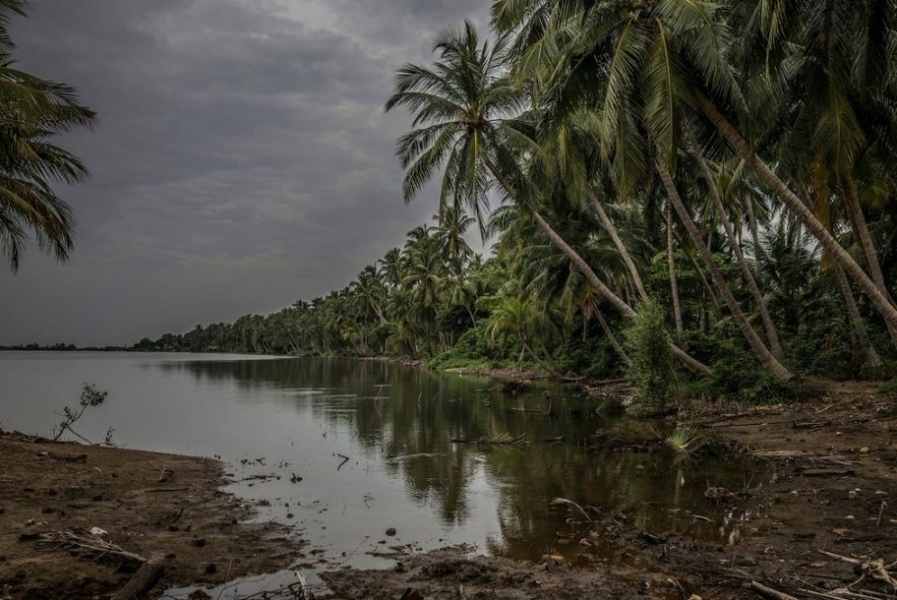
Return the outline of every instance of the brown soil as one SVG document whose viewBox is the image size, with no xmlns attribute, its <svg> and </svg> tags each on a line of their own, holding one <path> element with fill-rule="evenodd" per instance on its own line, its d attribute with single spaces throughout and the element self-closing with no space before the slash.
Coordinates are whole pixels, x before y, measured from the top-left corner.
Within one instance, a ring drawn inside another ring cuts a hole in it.
<svg viewBox="0 0 897 600">
<path fill-rule="evenodd" d="M 104 538 L 123 549 L 146 558 L 163 557 L 163 574 L 148 597 L 158 598 L 167 587 L 193 583 L 216 584 L 245 575 L 271 572 L 288 567 L 297 555 L 297 545 L 280 526 L 240 524 L 252 515 L 252 509 L 219 490 L 224 482 L 221 464 L 213 460 L 127 450 L 35 441 L 20 434 L 1 434 L 0 445 L 0 598 L 20 600 L 108 598 L 128 581 L 135 566 L 110 557 L 97 561 L 40 542 L 37 534 L 99 527 L 109 533 Z"/>
<path fill-rule="evenodd" d="M 772 481 L 757 482 L 743 490 L 708 490 L 708 503 L 724 503 L 751 514 L 730 543 L 709 543 L 692 538 L 687 532 L 642 531 L 628 522 L 625 515 L 605 515 L 578 540 L 583 552 L 574 566 L 549 556 L 540 564 L 526 564 L 500 559 L 470 556 L 467 549 L 457 548 L 406 558 L 392 571 L 340 570 L 324 575 L 334 597 L 349 600 L 369 598 L 453 598 L 543 599 L 588 598 L 702 598 L 725 599 L 789 598 L 761 593 L 751 588 L 752 581 L 797 599 L 849 598 L 832 591 L 852 584 L 853 598 L 892 598 L 895 591 L 891 585 L 877 580 L 872 559 L 882 558 L 886 567 L 897 559 L 897 400 L 876 395 L 871 385 L 825 383 L 826 392 L 809 401 L 793 405 L 744 408 L 715 406 L 680 414 L 678 420 L 698 428 L 705 440 L 716 440 L 715 446 L 749 452 L 766 462 Z M 821 551 L 855 560 L 859 565 L 825 554 Z M 897 577 L 892 566 L 889 577 Z"/>
</svg>

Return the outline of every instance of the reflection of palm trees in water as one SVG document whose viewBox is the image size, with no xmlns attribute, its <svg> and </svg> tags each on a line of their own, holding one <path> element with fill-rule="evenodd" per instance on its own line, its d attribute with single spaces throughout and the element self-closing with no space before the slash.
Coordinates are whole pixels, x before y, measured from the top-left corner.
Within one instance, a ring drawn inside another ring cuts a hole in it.
<svg viewBox="0 0 897 600">
<path fill-rule="evenodd" d="M 293 359 L 224 362 L 210 361 L 163 363 L 162 369 L 188 370 L 199 382 L 221 384 L 228 381 L 244 389 L 282 391 L 264 399 L 294 406 L 299 416 L 351 431 L 366 456 L 383 461 L 385 475 L 403 480 L 409 499 L 421 505 L 432 505 L 439 520 L 448 527 L 462 527 L 472 516 L 471 488 L 475 482 L 484 482 L 488 494 L 496 496 L 497 520 L 502 539 L 488 542 L 490 551 L 536 560 L 555 539 L 555 532 L 569 530 L 565 510 L 550 507 L 551 498 L 560 497 L 599 507 L 603 514 L 625 513 L 636 525 L 652 532 L 677 527 L 684 514 L 669 509 L 704 508 L 705 469 L 716 467 L 694 462 L 676 463 L 673 452 L 633 453 L 628 451 L 588 453 L 583 442 L 589 434 L 610 424 L 587 410 L 590 402 L 557 395 L 552 404 L 553 418 L 512 409 L 545 407 L 539 391 L 513 399 L 492 395 L 487 406 L 485 388 L 490 383 L 372 361 Z M 503 434 L 526 434 L 529 447 L 482 447 L 474 442 L 482 435 L 493 437 Z M 548 444 L 543 441 L 565 434 L 567 444 Z M 474 443 L 454 444 L 452 439 L 470 440 Z M 714 481 L 726 486 L 725 480 L 710 475 Z"/>
</svg>

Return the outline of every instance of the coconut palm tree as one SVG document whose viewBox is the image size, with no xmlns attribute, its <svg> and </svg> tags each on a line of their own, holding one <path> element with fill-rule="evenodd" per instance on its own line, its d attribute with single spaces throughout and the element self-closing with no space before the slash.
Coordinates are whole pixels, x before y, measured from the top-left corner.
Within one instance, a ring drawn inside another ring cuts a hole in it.
<svg viewBox="0 0 897 600">
<path fill-rule="evenodd" d="M 74 219 L 70 207 L 54 192 L 54 185 L 81 182 L 88 176 L 86 168 L 76 156 L 51 143 L 52 138 L 92 124 L 96 114 L 81 103 L 71 87 L 36 77 L 15 68 L 13 55 L 14 47 L 7 30 L 10 17 L 15 14 L 24 15 L 25 2 L 18 0 L 1 0 L 0 5 L 0 253 L 5 254 L 14 272 L 19 268 L 21 254 L 29 241 L 29 232 L 33 235 L 40 248 L 54 254 L 59 261 L 66 261 L 73 244 Z"/>
<path fill-rule="evenodd" d="M 493 7 L 494 21 L 502 32 L 516 32 L 519 72 L 553 94 L 567 96 L 561 103 L 574 106 L 583 101 L 599 108 L 603 124 L 601 141 L 621 189 L 629 189 L 661 163 L 675 177 L 677 155 L 682 146 L 680 136 L 685 120 L 702 129 L 702 138 L 711 144 L 723 139 L 756 174 L 759 181 L 781 200 L 854 280 L 888 322 L 897 326 L 897 309 L 849 254 L 742 134 L 743 124 L 733 125 L 728 114 L 743 118 L 749 105 L 726 58 L 733 46 L 721 2 L 680 2 L 676 0 L 657 0 L 634 6 L 627 3 L 575 0 L 498 0 Z M 750 341 L 760 360 L 774 367 L 761 347 Z M 745 329 L 747 340 L 756 337 Z M 704 128 L 710 126 L 714 138 Z"/>
<path fill-rule="evenodd" d="M 529 124 L 513 118 L 527 106 L 526 97 L 513 85 L 506 72 L 507 37 L 500 36 L 494 44 L 481 43 L 474 27 L 468 21 L 462 31 L 446 31 L 435 46 L 441 57 L 430 68 L 409 64 L 400 69 L 396 81 L 395 92 L 386 105 L 387 111 L 401 106 L 413 112 L 413 130 L 399 139 L 397 154 L 406 174 L 404 186 L 405 200 L 410 201 L 435 175 L 439 168 L 443 170 L 439 205 L 467 206 L 474 213 L 484 238 L 490 191 L 495 184 L 512 201 L 526 208 L 539 227 L 604 296 L 627 318 L 633 318 L 636 312 L 609 288 L 538 211 L 539 199 L 528 184 L 518 162 L 519 152 L 536 149 L 531 139 L 521 133 L 529 129 Z M 709 368 L 674 346 L 673 351 L 688 367 L 709 374 Z"/>
</svg>

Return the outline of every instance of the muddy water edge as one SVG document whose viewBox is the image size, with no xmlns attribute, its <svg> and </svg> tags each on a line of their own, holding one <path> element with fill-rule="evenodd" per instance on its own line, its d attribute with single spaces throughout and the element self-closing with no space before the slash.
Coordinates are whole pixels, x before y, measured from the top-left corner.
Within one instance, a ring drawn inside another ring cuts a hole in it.
<svg viewBox="0 0 897 600">
<path fill-rule="evenodd" d="M 887 503 L 894 493 L 893 402 L 861 386 L 830 384 L 824 397 L 793 406 L 684 413 L 666 422 L 633 423 L 566 388 L 541 388 L 513 397 L 489 391 L 494 382 L 406 371 L 389 366 L 308 365 L 205 360 L 161 360 L 137 368 L 181 401 L 167 407 L 169 418 L 192 424 L 193 439 L 184 440 L 181 423 L 172 423 L 158 446 L 147 445 L 123 414 L 99 414 L 141 447 L 210 455 L 223 454 L 229 480 L 222 494 L 217 463 L 173 457 L 171 480 L 157 481 L 167 459 L 155 454 L 132 459 L 141 465 L 102 468 L 103 458 L 90 454 L 90 465 L 60 459 L 22 439 L 3 438 L 4 465 L 0 525 L 0 597 L 104 597 L 129 575 L 36 543 L 38 529 L 102 526 L 126 549 L 167 555 L 166 572 L 151 596 L 238 598 L 292 586 L 302 573 L 317 592 L 344 598 L 399 598 L 409 589 L 426 597 L 687 597 L 758 598 L 751 581 L 800 597 L 815 597 L 857 580 L 856 569 L 870 571 L 857 588 L 877 592 L 874 570 L 847 560 L 870 554 L 894 561 L 894 521 Z M 685 457 L 663 442 L 678 420 L 696 427 L 704 444 Z M 274 443 L 262 446 L 242 438 L 238 426 L 250 419 Z M 136 382 L 121 363 L 106 380 Z M 42 596 L 48 585 L 69 588 L 64 595 Z M 141 453 L 86 448 L 130 457 Z M 207 432 L 199 423 L 212 419 L 217 427 Z M 198 588 L 173 587 L 186 582 L 203 584 Z"/>
</svg>

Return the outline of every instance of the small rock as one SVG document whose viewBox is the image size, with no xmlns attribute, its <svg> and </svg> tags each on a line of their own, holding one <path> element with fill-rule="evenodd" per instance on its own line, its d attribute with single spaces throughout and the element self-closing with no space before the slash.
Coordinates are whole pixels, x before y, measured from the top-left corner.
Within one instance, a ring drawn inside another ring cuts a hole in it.
<svg viewBox="0 0 897 600">
<path fill-rule="evenodd" d="M 203 538 L 198 538 L 193 540 L 193 545 L 197 547 L 205 547 L 207 541 Z"/>
<path fill-rule="evenodd" d="M 213 574 L 217 573 L 217 567 L 214 563 L 210 563 L 206 565 L 205 569 L 204 569 L 206 574 Z"/>
<path fill-rule="evenodd" d="M 287 513 L 286 518 L 288 519 L 292 519 L 294 518 L 294 514 L 292 513 Z"/>
<path fill-rule="evenodd" d="M 394 528 L 388 528 L 385 533 L 388 536 L 395 536 L 397 532 L 398 531 Z"/>
<path fill-rule="evenodd" d="M 199 589 L 194 591 L 187 596 L 188 600 L 210 600 L 213 598 L 209 594 L 202 590 Z"/>
<path fill-rule="evenodd" d="M 42 510 L 42 514 L 51 514 L 55 512 L 55 509 L 52 507 L 44 507 Z"/>
<path fill-rule="evenodd" d="M 25 522 L 25 526 L 28 527 L 29 527 L 35 524 L 35 520 L 32 518 L 33 519 L 29 519 Z"/>
</svg>

